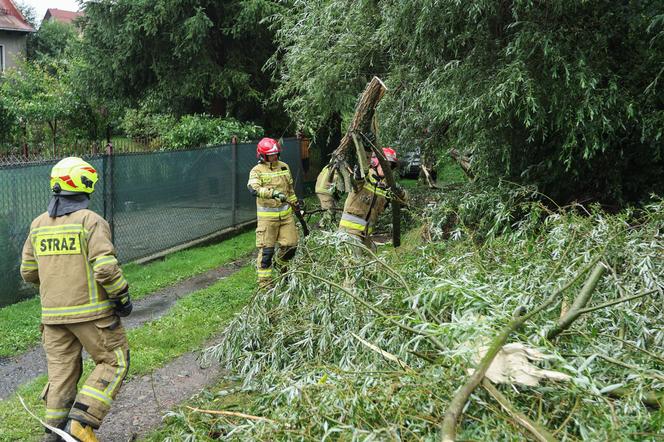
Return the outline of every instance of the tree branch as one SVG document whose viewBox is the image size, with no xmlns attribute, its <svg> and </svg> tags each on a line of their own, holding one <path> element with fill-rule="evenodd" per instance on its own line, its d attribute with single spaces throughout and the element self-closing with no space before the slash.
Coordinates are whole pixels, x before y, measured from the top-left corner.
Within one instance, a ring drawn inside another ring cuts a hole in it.
<svg viewBox="0 0 664 442">
<path fill-rule="evenodd" d="M 466 403 L 471 394 L 480 383 L 495 357 L 504 344 L 511 333 L 517 330 L 528 320 L 541 312 L 554 302 L 566 289 L 570 287 L 599 262 L 603 255 L 603 252 L 577 273 L 577 275 L 553 293 L 543 302 L 527 314 L 520 316 L 518 308 L 512 320 L 494 339 L 489 348 L 471 376 L 466 382 L 455 394 L 450 403 L 446 412 L 441 426 L 442 442 L 453 442 L 456 437 L 456 425 Z"/>
<path fill-rule="evenodd" d="M 603 264 L 597 263 L 588 279 L 585 283 L 581 291 L 574 301 L 569 310 L 547 334 L 547 339 L 552 340 L 565 330 L 582 314 L 582 310 L 589 301 L 598 283 L 606 268 Z"/>
<path fill-rule="evenodd" d="M 334 282 L 308 272 L 297 270 L 292 270 L 291 273 L 297 273 L 309 276 L 324 283 L 337 288 L 353 299 L 366 307 L 390 323 L 402 329 L 426 338 L 441 351 L 446 351 L 447 349 L 436 337 L 422 330 L 416 329 L 401 323 L 393 319 L 385 313 L 371 304 L 360 298 L 349 290 Z"/>
<path fill-rule="evenodd" d="M 598 310 L 621 303 L 640 298 L 659 291 L 656 289 L 651 290 L 634 295 L 621 298 L 594 306 L 585 308 L 579 310 L 579 314 L 582 314 Z"/>
<path fill-rule="evenodd" d="M 482 385 L 487 391 L 512 417 L 521 425 L 533 435 L 535 439 L 541 442 L 554 442 L 557 440 L 549 431 L 530 419 L 524 414 L 518 411 L 511 403 L 508 398 L 503 395 L 487 378 L 483 378 Z"/>
</svg>

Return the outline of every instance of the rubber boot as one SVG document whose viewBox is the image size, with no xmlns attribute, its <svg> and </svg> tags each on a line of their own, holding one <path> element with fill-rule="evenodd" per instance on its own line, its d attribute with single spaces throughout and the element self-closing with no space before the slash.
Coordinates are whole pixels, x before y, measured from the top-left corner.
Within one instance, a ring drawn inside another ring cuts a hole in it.
<svg viewBox="0 0 664 442">
<path fill-rule="evenodd" d="M 90 426 L 73 419 L 68 422 L 66 429 L 66 432 L 81 442 L 99 442 L 95 435 L 93 430 Z"/>
</svg>

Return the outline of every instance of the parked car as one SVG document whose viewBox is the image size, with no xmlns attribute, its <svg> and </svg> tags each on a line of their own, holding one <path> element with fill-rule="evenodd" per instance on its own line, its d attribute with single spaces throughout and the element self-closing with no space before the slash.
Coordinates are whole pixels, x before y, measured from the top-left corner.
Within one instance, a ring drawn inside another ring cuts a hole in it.
<svg viewBox="0 0 664 442">
<path fill-rule="evenodd" d="M 416 148 L 415 150 L 405 153 L 400 160 L 399 173 L 401 177 L 415 179 L 419 176 L 421 168 L 421 156 L 420 149 Z"/>
<path fill-rule="evenodd" d="M 418 147 L 406 153 L 404 153 L 400 160 L 399 174 L 401 178 L 415 179 L 419 178 L 422 173 L 421 165 L 423 164 L 421 149 Z M 437 177 L 437 172 L 429 167 L 429 171 L 433 180 L 435 181 Z"/>
</svg>

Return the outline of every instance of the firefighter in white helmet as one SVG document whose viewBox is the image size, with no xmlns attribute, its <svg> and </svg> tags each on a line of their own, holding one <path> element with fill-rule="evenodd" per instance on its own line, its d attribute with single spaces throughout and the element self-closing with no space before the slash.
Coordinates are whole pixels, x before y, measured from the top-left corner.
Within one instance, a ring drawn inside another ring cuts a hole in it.
<svg viewBox="0 0 664 442">
<path fill-rule="evenodd" d="M 40 289 L 42 340 L 47 358 L 48 380 L 41 397 L 46 401 L 46 422 L 63 430 L 83 442 L 97 441 L 93 430 L 98 428 L 107 414 L 129 368 L 129 350 L 125 332 L 120 318 L 128 315 L 132 309 L 127 282 L 118 264 L 108 223 L 99 215 L 87 208 L 98 179 L 97 171 L 81 158 L 69 157 L 58 162 L 52 169 L 50 183 L 53 194 L 47 210 L 33 221 L 22 252 L 21 275 L 25 281 L 38 284 Z M 78 392 L 77 385 L 82 373 L 82 349 L 88 351 L 96 366 Z M 47 431 L 44 441 L 59 441 L 59 436 Z"/>
<path fill-rule="evenodd" d="M 259 162 L 250 172 L 247 186 L 252 195 L 256 197 L 257 213 L 256 246 L 259 251 L 257 259 L 257 275 L 259 288 L 266 289 L 271 287 L 273 279 L 273 268 L 279 271 L 285 271 L 286 264 L 294 257 L 298 242 L 298 236 L 293 213 L 293 209 L 300 210 L 289 166 L 278 159 L 281 149 L 279 142 L 270 138 L 264 138 L 257 144 L 257 157 Z M 278 251 L 274 251 L 278 245 Z"/>
</svg>

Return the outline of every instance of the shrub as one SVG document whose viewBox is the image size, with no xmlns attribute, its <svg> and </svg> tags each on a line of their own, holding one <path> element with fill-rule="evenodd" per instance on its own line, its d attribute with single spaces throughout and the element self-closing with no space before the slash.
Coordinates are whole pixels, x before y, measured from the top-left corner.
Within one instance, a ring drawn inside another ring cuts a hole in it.
<svg viewBox="0 0 664 442">
<path fill-rule="evenodd" d="M 135 140 L 154 138 L 160 137 L 176 124 L 175 118 L 171 115 L 163 114 L 156 114 L 150 113 L 143 109 L 128 109 L 121 123 L 121 127 L 125 134 Z"/>
<path fill-rule="evenodd" d="M 231 118 L 221 119 L 204 114 L 198 115 L 196 114 L 183 116 L 178 124 L 174 126 L 164 134 L 164 143 L 167 149 L 174 149 L 194 147 L 217 144 L 229 143 L 234 135 L 241 141 L 246 141 L 260 137 L 263 133 L 263 129 L 259 126 L 249 123 L 243 123 Z"/>
</svg>

